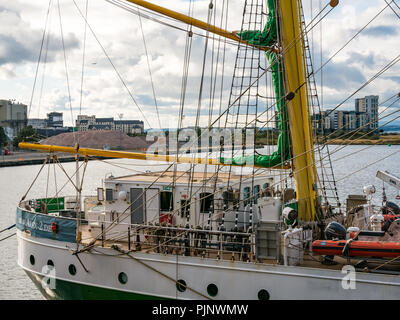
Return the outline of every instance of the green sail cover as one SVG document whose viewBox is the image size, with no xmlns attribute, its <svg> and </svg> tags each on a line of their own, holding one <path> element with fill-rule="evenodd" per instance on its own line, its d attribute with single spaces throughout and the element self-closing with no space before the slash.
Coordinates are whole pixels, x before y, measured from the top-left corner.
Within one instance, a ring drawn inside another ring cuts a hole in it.
<svg viewBox="0 0 400 320">
<path fill-rule="evenodd" d="M 241 157 L 236 157 L 232 159 L 220 158 L 221 163 L 230 163 L 237 165 L 252 164 L 268 168 L 280 165 L 291 157 L 290 152 L 288 117 L 286 102 L 284 95 L 283 70 L 283 66 L 281 61 L 277 59 L 277 54 L 269 50 L 266 54 L 268 61 L 271 67 L 272 79 L 275 92 L 276 102 L 276 106 L 278 114 L 278 127 L 280 131 L 276 151 L 270 155 L 252 155 Z M 277 22 L 276 15 L 275 0 L 268 0 L 268 21 L 263 31 L 244 31 L 238 34 L 242 39 L 247 41 L 252 44 L 262 46 L 273 46 L 277 41 Z"/>
</svg>

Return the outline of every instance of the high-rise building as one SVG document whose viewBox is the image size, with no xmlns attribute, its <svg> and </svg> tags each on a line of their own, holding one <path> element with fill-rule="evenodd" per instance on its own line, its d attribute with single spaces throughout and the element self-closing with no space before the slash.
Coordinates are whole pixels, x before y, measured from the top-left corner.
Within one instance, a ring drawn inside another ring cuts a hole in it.
<svg viewBox="0 0 400 320">
<path fill-rule="evenodd" d="M 0 100 L 0 126 L 3 127 L 7 135 L 11 139 L 16 137 L 21 129 L 27 126 L 27 106 L 21 103 L 17 103 L 13 100 Z"/>
<path fill-rule="evenodd" d="M 355 111 L 358 112 L 366 112 L 366 102 L 364 98 L 358 98 L 356 99 L 355 100 Z"/>
<path fill-rule="evenodd" d="M 379 125 L 378 124 L 378 114 L 379 96 L 374 96 L 370 95 L 372 96 L 367 96 L 364 98 L 366 103 L 366 111 L 369 123 L 369 128 L 372 129 L 377 129 Z"/>
<path fill-rule="evenodd" d="M 366 112 L 356 112 L 357 122 L 357 129 L 362 129 L 360 130 L 364 131 L 368 130 L 369 126 L 366 124 L 368 123 L 367 116 Z"/>
<path fill-rule="evenodd" d="M 378 128 L 378 114 L 379 96 L 370 95 L 363 98 L 359 98 L 355 100 L 355 111 L 361 113 L 365 113 L 366 115 L 366 119 L 365 117 L 366 123 L 368 125 L 365 125 L 366 129 L 368 129 L 373 130 Z"/>
<path fill-rule="evenodd" d="M 345 128 L 348 130 L 353 130 L 357 129 L 357 115 L 356 111 L 349 111 L 345 113 L 346 121 Z"/>
<path fill-rule="evenodd" d="M 312 115 L 312 124 L 314 129 L 321 131 L 322 127 L 326 132 L 338 130 L 356 130 L 371 131 L 375 130 L 379 127 L 378 122 L 378 116 L 379 96 L 370 95 L 363 98 L 359 98 L 355 99 L 355 111 L 341 110 L 335 110 L 329 109 L 325 111 L 321 111 L 319 114 Z"/>
</svg>

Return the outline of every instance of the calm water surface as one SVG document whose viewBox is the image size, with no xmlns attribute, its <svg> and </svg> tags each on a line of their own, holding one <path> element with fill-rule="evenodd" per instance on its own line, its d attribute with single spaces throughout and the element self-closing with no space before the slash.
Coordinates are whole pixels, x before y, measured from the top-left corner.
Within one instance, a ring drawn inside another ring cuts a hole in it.
<svg viewBox="0 0 400 320">
<path fill-rule="evenodd" d="M 362 194 L 363 185 L 373 184 L 378 188 L 375 197 L 376 204 L 380 202 L 382 182 L 375 177 L 377 170 L 386 170 L 400 177 L 400 146 L 349 146 L 337 152 L 333 152 L 342 146 L 330 146 L 333 162 L 335 177 L 338 181 L 338 187 L 343 204 L 347 194 Z M 17 244 L 16 237 L 14 236 L 0 243 L 0 299 L 42 299 L 41 294 L 17 264 Z M 18 167 L 0 168 L 0 230 L 15 223 L 15 215 L 16 205 L 27 190 L 40 169 L 40 165 Z M 154 163 L 146 163 L 130 160 L 111 160 L 112 165 L 97 161 L 89 162 L 84 182 L 84 195 L 96 194 L 96 188 L 101 185 L 101 180 L 107 175 L 111 173 L 115 176 L 133 174 L 137 171 L 154 170 L 161 170 L 167 167 Z M 40 198 L 47 193 L 49 197 L 54 195 L 56 182 L 59 190 L 68 180 L 58 168 L 55 180 L 53 172 L 54 166 L 49 166 L 44 169 L 26 198 Z M 400 205 L 400 201 L 393 200 L 398 193 L 394 188 L 388 187 L 386 191 L 389 199 Z M 62 191 L 63 196 L 74 194 L 72 187 L 68 184 Z M 69 173 L 74 173 L 75 163 L 67 163 L 63 165 Z M 15 230 L 0 233 L 0 239 L 15 232 Z M 375 162 L 394 153 L 395 154 L 379 162 Z M 370 166 L 360 171 L 355 172 L 369 165 Z"/>
</svg>

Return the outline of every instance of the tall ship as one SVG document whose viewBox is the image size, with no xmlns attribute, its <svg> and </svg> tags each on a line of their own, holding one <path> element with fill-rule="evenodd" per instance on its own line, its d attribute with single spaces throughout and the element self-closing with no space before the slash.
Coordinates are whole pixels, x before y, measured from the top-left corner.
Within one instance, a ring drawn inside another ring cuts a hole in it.
<svg viewBox="0 0 400 320">
<path fill-rule="evenodd" d="M 46 155 L 37 175 L 46 174 L 46 167 L 56 167 L 76 192 L 68 196 L 61 196 L 61 186 L 55 195 L 31 199 L 29 194 L 38 179 L 33 180 L 17 207 L 16 220 L 18 244 L 18 264 L 36 285 L 46 299 L 201 299 L 209 300 L 330 299 L 398 299 L 400 295 L 400 209 L 383 191 L 382 206 L 377 206 L 371 199 L 377 191 L 373 185 L 364 186 L 364 197 L 347 198 L 353 204 L 345 208 L 339 199 L 327 136 L 322 127 L 313 124 L 313 116 L 321 111 L 315 76 L 319 72 L 313 66 L 311 30 L 340 5 L 338 0 L 325 1 L 318 14 L 306 21 L 301 0 L 245 0 L 236 11 L 243 14 L 236 31 L 226 31 L 229 1 L 210 1 L 207 7 L 208 19 L 204 22 L 188 14 L 184 14 L 141 0 L 109 1 L 143 19 L 162 22 L 164 27 L 179 26 L 185 37 L 185 57 L 177 128 L 167 135 L 161 130 L 147 153 L 80 148 L 78 134 L 75 146 L 60 146 L 21 142 L 19 148 L 41 150 Z M 90 160 L 97 157 L 133 159 L 144 162 L 159 161 L 166 169 L 148 170 L 121 177 L 99 172 L 97 192 L 89 196 L 82 193 Z M 202 36 L 203 44 L 197 106 L 186 106 L 193 38 Z M 223 63 L 227 46 L 234 46 L 236 54 L 233 75 L 228 89 L 224 85 L 228 78 Z M 376 174 L 387 188 L 400 189 L 400 178 L 382 169 Z M 76 155 L 76 170 L 71 174 L 64 169 L 58 158 L 60 152 Z M 195 110 L 194 126 L 185 126 L 185 114 L 190 107 Z M 259 148 L 257 141 L 262 133 L 270 147 Z M 93 32 L 89 22 L 74 1 L 88 31 Z M 229 101 L 220 98 L 229 89 Z"/>
</svg>

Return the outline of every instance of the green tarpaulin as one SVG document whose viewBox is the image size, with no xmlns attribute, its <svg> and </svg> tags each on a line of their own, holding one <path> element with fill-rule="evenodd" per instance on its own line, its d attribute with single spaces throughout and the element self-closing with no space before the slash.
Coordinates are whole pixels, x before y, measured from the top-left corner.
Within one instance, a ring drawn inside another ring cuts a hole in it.
<svg viewBox="0 0 400 320">
<path fill-rule="evenodd" d="M 236 157 L 232 159 L 225 158 L 221 158 L 221 163 L 230 163 L 237 165 L 252 164 L 268 168 L 280 165 L 290 158 L 290 151 L 288 119 L 287 109 L 284 90 L 283 75 L 283 66 L 281 61 L 277 59 L 277 54 L 269 50 L 266 54 L 271 70 L 276 102 L 276 108 L 278 115 L 278 127 L 280 131 L 276 151 L 270 155 L 252 155 L 240 157 Z M 263 31 L 244 31 L 238 34 L 243 39 L 254 45 L 267 46 L 272 47 L 277 41 L 277 20 L 276 15 L 275 0 L 268 0 L 268 20 Z"/>
</svg>

